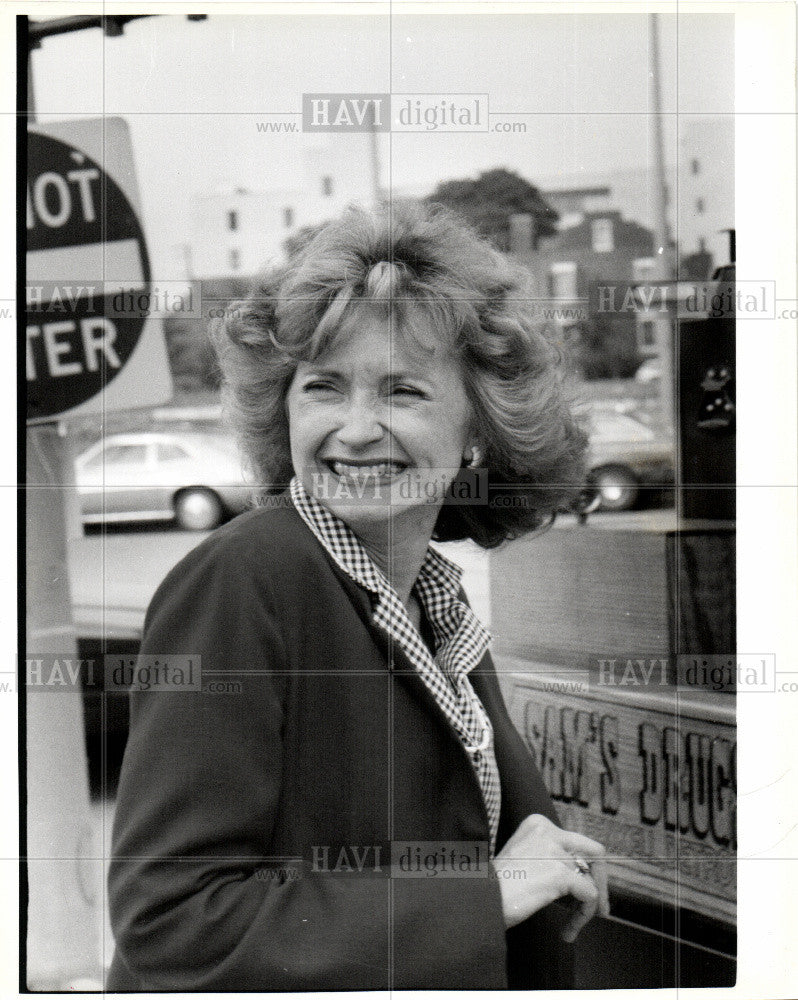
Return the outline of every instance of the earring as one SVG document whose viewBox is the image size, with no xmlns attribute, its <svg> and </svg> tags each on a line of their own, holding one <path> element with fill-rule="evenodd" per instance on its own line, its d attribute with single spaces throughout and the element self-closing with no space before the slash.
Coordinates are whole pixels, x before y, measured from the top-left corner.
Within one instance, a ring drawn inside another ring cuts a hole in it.
<svg viewBox="0 0 798 1000">
<path fill-rule="evenodd" d="M 471 456 L 467 463 L 467 468 L 475 469 L 479 467 L 482 461 L 482 455 L 480 449 L 475 445 L 471 450 Z"/>
</svg>

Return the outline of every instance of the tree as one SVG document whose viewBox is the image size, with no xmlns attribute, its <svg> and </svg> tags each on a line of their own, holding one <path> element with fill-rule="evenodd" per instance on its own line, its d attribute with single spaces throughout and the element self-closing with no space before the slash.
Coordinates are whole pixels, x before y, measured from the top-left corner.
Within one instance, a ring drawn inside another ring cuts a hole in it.
<svg viewBox="0 0 798 1000">
<path fill-rule="evenodd" d="M 598 379 L 625 379 L 633 376 L 643 360 L 638 351 L 634 325 L 619 318 L 612 319 L 605 314 L 597 314 L 579 325 L 578 334 L 571 340 L 570 349 L 578 370 L 586 381 Z"/>
<path fill-rule="evenodd" d="M 713 272 L 713 255 L 705 250 L 700 250 L 690 254 L 683 256 L 679 263 L 679 276 L 680 280 L 697 281 L 706 281 Z"/>
<path fill-rule="evenodd" d="M 164 321 L 164 330 L 171 372 L 177 389 L 183 392 L 201 392 L 218 389 L 221 375 L 215 352 L 208 335 L 208 326 L 212 314 L 219 316 L 231 301 L 245 297 L 249 288 L 249 281 L 238 277 L 202 280 L 202 315 L 198 317 L 169 316 Z"/>
<path fill-rule="evenodd" d="M 555 234 L 558 214 L 545 200 L 539 190 L 519 175 L 504 168 L 497 168 L 482 173 L 475 179 L 443 181 L 426 200 L 431 203 L 441 204 L 453 210 L 470 223 L 499 249 L 505 251 L 510 249 L 510 217 L 515 214 L 528 214 L 532 216 L 533 248 L 537 247 L 539 238 Z"/>
</svg>

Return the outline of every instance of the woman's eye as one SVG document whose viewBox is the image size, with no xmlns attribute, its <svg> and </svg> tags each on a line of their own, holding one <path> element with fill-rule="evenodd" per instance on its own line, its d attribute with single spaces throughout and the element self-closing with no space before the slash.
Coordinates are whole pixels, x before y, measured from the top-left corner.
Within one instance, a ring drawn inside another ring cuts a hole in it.
<svg viewBox="0 0 798 1000">
<path fill-rule="evenodd" d="M 422 398 L 424 394 L 418 389 L 414 387 L 402 384 L 393 386 L 392 391 L 395 394 L 418 397 Z"/>
<path fill-rule="evenodd" d="M 324 381 L 313 381 L 304 385 L 303 391 L 308 392 L 332 391 L 336 388 L 332 383 Z"/>
</svg>

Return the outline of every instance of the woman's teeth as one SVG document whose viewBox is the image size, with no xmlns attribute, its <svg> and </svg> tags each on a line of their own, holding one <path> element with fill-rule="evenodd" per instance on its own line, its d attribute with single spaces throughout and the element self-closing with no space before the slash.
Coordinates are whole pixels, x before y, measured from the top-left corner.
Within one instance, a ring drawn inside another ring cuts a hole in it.
<svg viewBox="0 0 798 1000">
<path fill-rule="evenodd" d="M 356 478 L 381 478 L 400 474 L 403 470 L 404 466 L 400 464 L 391 462 L 371 465 L 352 465 L 337 461 L 330 463 L 333 472 L 339 477 Z"/>
</svg>

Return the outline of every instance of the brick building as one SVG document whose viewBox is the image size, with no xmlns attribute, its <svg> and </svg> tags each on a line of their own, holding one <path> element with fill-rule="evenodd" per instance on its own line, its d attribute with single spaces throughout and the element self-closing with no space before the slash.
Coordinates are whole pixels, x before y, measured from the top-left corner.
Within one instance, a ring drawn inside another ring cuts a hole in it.
<svg viewBox="0 0 798 1000">
<path fill-rule="evenodd" d="M 583 359 L 593 350 L 621 359 L 621 369 L 633 368 L 635 356 L 648 353 L 653 345 L 654 331 L 638 327 L 635 309 L 623 309 L 627 289 L 636 282 L 644 281 L 653 268 L 654 237 L 651 231 L 638 223 L 623 218 L 621 211 L 610 209 L 584 210 L 576 223 L 541 241 L 536 249 L 516 243 L 513 253 L 532 270 L 542 316 L 558 324 L 565 336 L 582 337 Z M 523 227 L 515 227 L 516 232 L 523 232 Z"/>
</svg>

